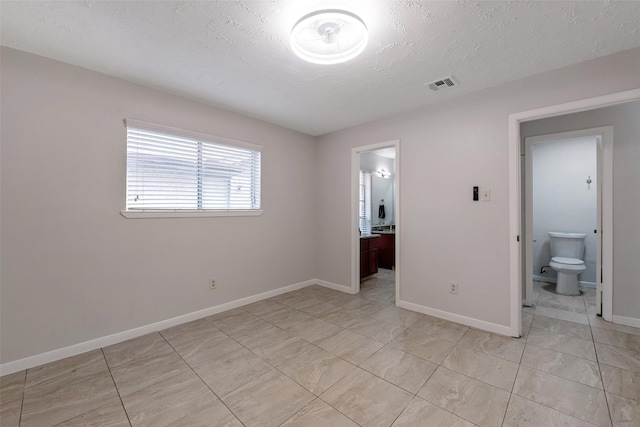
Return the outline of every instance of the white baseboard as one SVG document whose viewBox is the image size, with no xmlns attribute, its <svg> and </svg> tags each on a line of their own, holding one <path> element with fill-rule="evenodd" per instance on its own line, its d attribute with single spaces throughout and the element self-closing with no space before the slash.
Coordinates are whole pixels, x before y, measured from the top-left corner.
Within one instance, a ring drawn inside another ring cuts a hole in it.
<svg viewBox="0 0 640 427">
<path fill-rule="evenodd" d="M 316 279 L 315 284 L 331 289 L 336 290 L 350 294 L 355 294 L 355 293 L 351 287 L 349 287 L 322 280 Z"/>
<path fill-rule="evenodd" d="M 6 363 L 0 365 L 0 375 L 5 375 L 90 351 L 101 348 L 154 332 L 160 331 L 178 325 L 266 299 L 285 293 L 293 291 L 315 284 L 323 285 L 317 280 L 309 280 L 233 301 L 147 325 L 91 340 Z"/>
<path fill-rule="evenodd" d="M 433 316 L 465 325 L 502 335 L 511 337 L 516 335 L 517 331 L 513 328 L 506 326 L 483 321 L 476 319 L 424 306 L 404 301 L 398 301 L 396 305 L 402 308 Z"/>
<path fill-rule="evenodd" d="M 640 328 L 640 320 L 639 318 L 635 318 L 622 316 L 613 315 L 612 317 L 613 323 L 618 324 Z"/>
<path fill-rule="evenodd" d="M 555 278 L 543 276 L 535 275 L 533 275 L 533 279 L 534 281 L 538 281 L 550 283 L 557 283 L 557 279 Z M 589 288 L 597 288 L 596 283 L 592 282 L 583 281 L 579 281 L 579 285 L 580 287 Z"/>
</svg>

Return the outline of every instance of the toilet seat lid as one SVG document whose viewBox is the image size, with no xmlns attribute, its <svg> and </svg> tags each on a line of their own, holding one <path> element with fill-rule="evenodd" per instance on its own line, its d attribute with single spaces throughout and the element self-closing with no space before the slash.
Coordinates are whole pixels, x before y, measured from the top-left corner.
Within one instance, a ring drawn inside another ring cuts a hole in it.
<svg viewBox="0 0 640 427">
<path fill-rule="evenodd" d="M 572 265 L 580 265 L 584 263 L 584 261 L 580 259 L 563 257 L 553 257 L 551 261 L 561 264 Z"/>
</svg>

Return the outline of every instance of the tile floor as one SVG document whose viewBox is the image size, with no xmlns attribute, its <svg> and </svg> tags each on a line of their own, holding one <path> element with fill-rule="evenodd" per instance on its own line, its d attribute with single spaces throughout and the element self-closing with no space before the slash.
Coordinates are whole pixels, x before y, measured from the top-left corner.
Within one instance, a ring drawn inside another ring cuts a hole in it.
<svg viewBox="0 0 640 427">
<path fill-rule="evenodd" d="M 510 339 L 398 308 L 394 305 L 394 272 L 384 271 L 363 283 L 360 295 L 354 296 L 313 286 L 105 348 L 2 377 L 0 383 L 0 425 L 5 426 L 130 426 L 413 426 L 640 426 L 640 329 L 610 324 L 594 316 L 594 292 L 586 289 L 582 297 L 566 297 L 554 294 L 552 286 L 536 282 L 535 306 L 523 309 L 523 339 Z"/>
</svg>

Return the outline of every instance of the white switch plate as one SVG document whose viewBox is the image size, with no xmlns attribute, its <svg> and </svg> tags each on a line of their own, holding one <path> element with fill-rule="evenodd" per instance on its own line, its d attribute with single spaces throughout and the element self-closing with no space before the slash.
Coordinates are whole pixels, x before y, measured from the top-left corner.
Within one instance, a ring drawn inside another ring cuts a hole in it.
<svg viewBox="0 0 640 427">
<path fill-rule="evenodd" d="M 482 190 L 481 193 L 481 201 L 490 201 L 491 199 L 491 190 Z"/>
</svg>

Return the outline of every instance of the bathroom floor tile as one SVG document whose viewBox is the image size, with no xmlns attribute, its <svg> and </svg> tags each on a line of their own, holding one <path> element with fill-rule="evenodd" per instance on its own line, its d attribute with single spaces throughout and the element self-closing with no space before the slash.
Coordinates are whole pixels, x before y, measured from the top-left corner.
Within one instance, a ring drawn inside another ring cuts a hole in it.
<svg viewBox="0 0 640 427">
<path fill-rule="evenodd" d="M 635 373 L 640 373 L 640 352 L 632 350 L 610 346 L 605 344 L 595 343 L 599 363 L 608 365 L 631 371 Z"/>
<path fill-rule="evenodd" d="M 607 394 L 607 398 L 610 408 L 611 416 L 614 426 L 628 426 L 630 427 L 638 425 L 638 420 L 640 420 L 640 401 L 628 399 L 623 397 L 608 393 Z"/>
<path fill-rule="evenodd" d="M 281 426 L 284 427 L 358 427 L 357 424 L 335 409 L 320 399 L 318 398 L 298 412 Z"/>
<path fill-rule="evenodd" d="M 640 352 L 640 336 L 622 332 L 606 329 L 596 327 L 592 327 L 593 337 L 596 343 L 600 343 L 631 350 L 636 352 Z"/>
<path fill-rule="evenodd" d="M 527 368 L 522 366 L 519 371 L 513 390 L 514 394 L 552 408 L 571 416 L 601 426 L 611 426 L 606 399 L 603 391 L 572 381 L 540 371 Z"/>
<path fill-rule="evenodd" d="M 441 365 L 446 368 L 463 374 L 510 392 L 513 386 L 518 370 L 518 364 L 494 356 L 456 345 L 444 360 Z"/>
<path fill-rule="evenodd" d="M 475 427 L 473 424 L 416 396 L 409 405 L 405 409 L 391 427 L 431 427 L 436 426 L 459 427 Z"/>
<path fill-rule="evenodd" d="M 525 345 L 524 340 L 509 338 L 473 329 L 469 329 L 458 343 L 458 345 L 467 348 L 492 355 L 515 363 L 519 363 L 523 353 Z"/>
<path fill-rule="evenodd" d="M 361 368 L 398 386 L 411 393 L 415 394 L 421 387 L 436 369 L 437 365 L 392 347 L 386 346 L 380 350 L 360 365 Z"/>
<path fill-rule="evenodd" d="M 240 420 L 246 427 L 265 427 L 278 426 L 288 419 L 312 401 L 315 396 L 280 372 L 273 370 L 261 376 L 222 398 L 225 404 Z"/>
<path fill-rule="evenodd" d="M 589 316 L 585 313 L 578 313 L 569 311 L 565 311 L 558 309 L 547 307 L 538 304 L 535 308 L 535 315 L 538 315 L 546 317 L 554 318 L 571 322 L 589 325 Z"/>
<path fill-rule="evenodd" d="M 398 416 L 412 399 L 411 394 L 359 368 L 357 368 L 324 393 L 320 398 L 360 425 L 371 427 L 389 426 Z M 384 395 L 384 399 L 379 398 Z"/>
<path fill-rule="evenodd" d="M 522 365 L 565 378 L 574 381 L 593 387 L 601 389 L 603 388 L 600 377 L 598 363 L 556 351 L 534 346 L 529 344 L 526 347 L 522 361 Z"/>
<path fill-rule="evenodd" d="M 537 302 L 537 306 L 542 306 L 558 310 L 586 314 L 586 307 L 583 298 L 579 297 L 560 295 L 546 291 L 547 287 L 543 287 Z M 556 289 L 554 285 L 552 289 Z"/>
<path fill-rule="evenodd" d="M 611 322 L 605 321 L 602 317 L 595 315 L 588 316 L 589 322 L 592 327 L 596 327 L 604 329 L 615 330 L 613 331 L 623 332 L 635 335 L 640 335 L 640 328 L 625 325 L 617 324 Z"/>
<path fill-rule="evenodd" d="M 533 319 L 531 326 L 538 329 L 546 330 L 546 331 L 579 338 L 588 340 L 592 340 L 591 329 L 589 325 L 578 323 L 537 315 Z"/>
<path fill-rule="evenodd" d="M 440 366 L 418 393 L 419 397 L 479 426 L 499 426 L 503 419 L 509 401 L 510 393 L 498 388 Z"/>
</svg>

